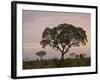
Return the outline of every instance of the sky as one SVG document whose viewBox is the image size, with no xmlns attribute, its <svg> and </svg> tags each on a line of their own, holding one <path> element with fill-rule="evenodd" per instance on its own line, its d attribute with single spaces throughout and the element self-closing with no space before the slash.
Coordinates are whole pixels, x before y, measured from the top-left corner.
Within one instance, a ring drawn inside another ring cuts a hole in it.
<svg viewBox="0 0 100 80">
<path fill-rule="evenodd" d="M 69 53 L 73 52 L 77 54 L 86 53 L 89 57 L 91 53 L 90 51 L 91 47 L 90 43 L 91 39 L 91 14 L 89 13 L 80 13 L 66 12 L 62 12 L 46 11 L 41 11 L 27 10 L 23 10 L 22 15 L 22 50 L 23 60 L 35 60 L 40 58 L 36 55 L 36 52 L 43 50 L 45 50 L 47 54 L 47 55 L 44 56 L 45 59 L 60 58 L 61 54 L 59 51 L 55 51 L 55 50 L 48 46 L 47 48 L 43 49 L 41 45 L 40 46 L 40 42 L 42 39 L 42 33 L 46 27 L 52 28 L 58 25 L 59 24 L 65 23 L 72 24 L 77 27 L 81 27 L 85 30 L 87 35 L 88 41 L 86 45 L 87 46 L 73 47 L 71 48 L 69 52 Z M 66 54 L 65 57 L 66 59 L 68 56 L 68 54 Z"/>
</svg>

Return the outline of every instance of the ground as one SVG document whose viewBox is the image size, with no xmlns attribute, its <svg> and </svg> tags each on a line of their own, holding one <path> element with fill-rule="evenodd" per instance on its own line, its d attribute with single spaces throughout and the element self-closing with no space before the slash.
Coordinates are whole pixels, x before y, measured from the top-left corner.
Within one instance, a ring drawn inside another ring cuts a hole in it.
<svg viewBox="0 0 100 80">
<path fill-rule="evenodd" d="M 74 58 L 76 59 L 69 59 L 71 58 L 67 59 L 64 59 L 64 61 L 62 63 L 61 60 L 57 59 L 45 60 L 40 60 L 36 59 L 38 60 L 28 61 L 23 61 L 23 69 L 34 69 L 47 68 L 54 68 L 67 67 L 77 67 L 90 66 L 91 64 L 90 65 L 91 62 L 89 56 L 88 58 L 78 59 Z"/>
</svg>

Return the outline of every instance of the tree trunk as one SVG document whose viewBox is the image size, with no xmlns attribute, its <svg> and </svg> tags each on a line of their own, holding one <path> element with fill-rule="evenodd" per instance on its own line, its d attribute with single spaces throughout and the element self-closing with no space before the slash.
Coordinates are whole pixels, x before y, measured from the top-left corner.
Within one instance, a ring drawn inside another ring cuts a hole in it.
<svg viewBox="0 0 100 80">
<path fill-rule="evenodd" d="M 64 60 L 64 54 L 62 52 L 61 57 L 61 62 L 65 61 Z"/>
<path fill-rule="evenodd" d="M 64 55 L 65 54 L 61 53 L 61 59 L 59 63 L 59 66 L 62 66 L 63 64 L 64 59 Z"/>
</svg>

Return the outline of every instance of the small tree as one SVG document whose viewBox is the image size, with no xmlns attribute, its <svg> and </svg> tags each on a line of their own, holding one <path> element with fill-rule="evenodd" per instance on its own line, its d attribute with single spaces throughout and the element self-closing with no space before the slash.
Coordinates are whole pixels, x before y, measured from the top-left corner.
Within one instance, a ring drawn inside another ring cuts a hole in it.
<svg viewBox="0 0 100 80">
<path fill-rule="evenodd" d="M 77 55 L 75 56 L 77 60 L 78 59 L 80 58 L 80 55 Z"/>
<path fill-rule="evenodd" d="M 87 39 L 86 31 L 84 30 L 82 30 L 84 29 L 80 27 L 76 27 L 71 24 L 70 24 L 62 23 L 64 24 L 59 24 L 58 26 L 51 28 L 53 29 L 47 28 L 45 29 L 42 34 L 42 41 L 41 39 L 40 43 L 43 47 L 44 48 L 48 45 L 53 48 L 53 49 L 58 50 L 61 52 L 61 61 L 65 60 L 64 59 L 64 55 L 69 51 L 71 47 L 77 47 L 81 45 L 82 43 L 82 45 L 86 45 Z"/>
<path fill-rule="evenodd" d="M 82 53 L 81 55 L 80 53 L 80 59 L 84 59 L 85 58 L 87 54 Z"/>
<path fill-rule="evenodd" d="M 46 54 L 46 51 L 39 51 L 35 54 L 38 56 L 39 56 L 41 60 L 43 60 L 43 56 L 47 55 Z"/>
<path fill-rule="evenodd" d="M 70 58 L 75 58 L 75 54 L 76 55 L 73 51 L 71 54 L 70 52 Z"/>
</svg>

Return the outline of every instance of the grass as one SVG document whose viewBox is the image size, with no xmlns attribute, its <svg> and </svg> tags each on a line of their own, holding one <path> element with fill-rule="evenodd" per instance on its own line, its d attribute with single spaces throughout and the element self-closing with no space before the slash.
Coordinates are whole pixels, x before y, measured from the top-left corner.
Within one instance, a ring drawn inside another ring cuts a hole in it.
<svg viewBox="0 0 100 80">
<path fill-rule="evenodd" d="M 23 61 L 23 69 L 34 69 L 47 68 L 54 68 L 67 67 L 77 67 L 90 66 L 91 64 L 90 65 L 91 62 L 89 56 L 88 58 L 78 59 L 74 58 L 76 59 L 69 59 L 71 58 L 67 59 L 64 59 L 64 61 L 62 63 L 61 60 L 56 59 L 44 60 L 39 60 L 27 61 Z"/>
</svg>

